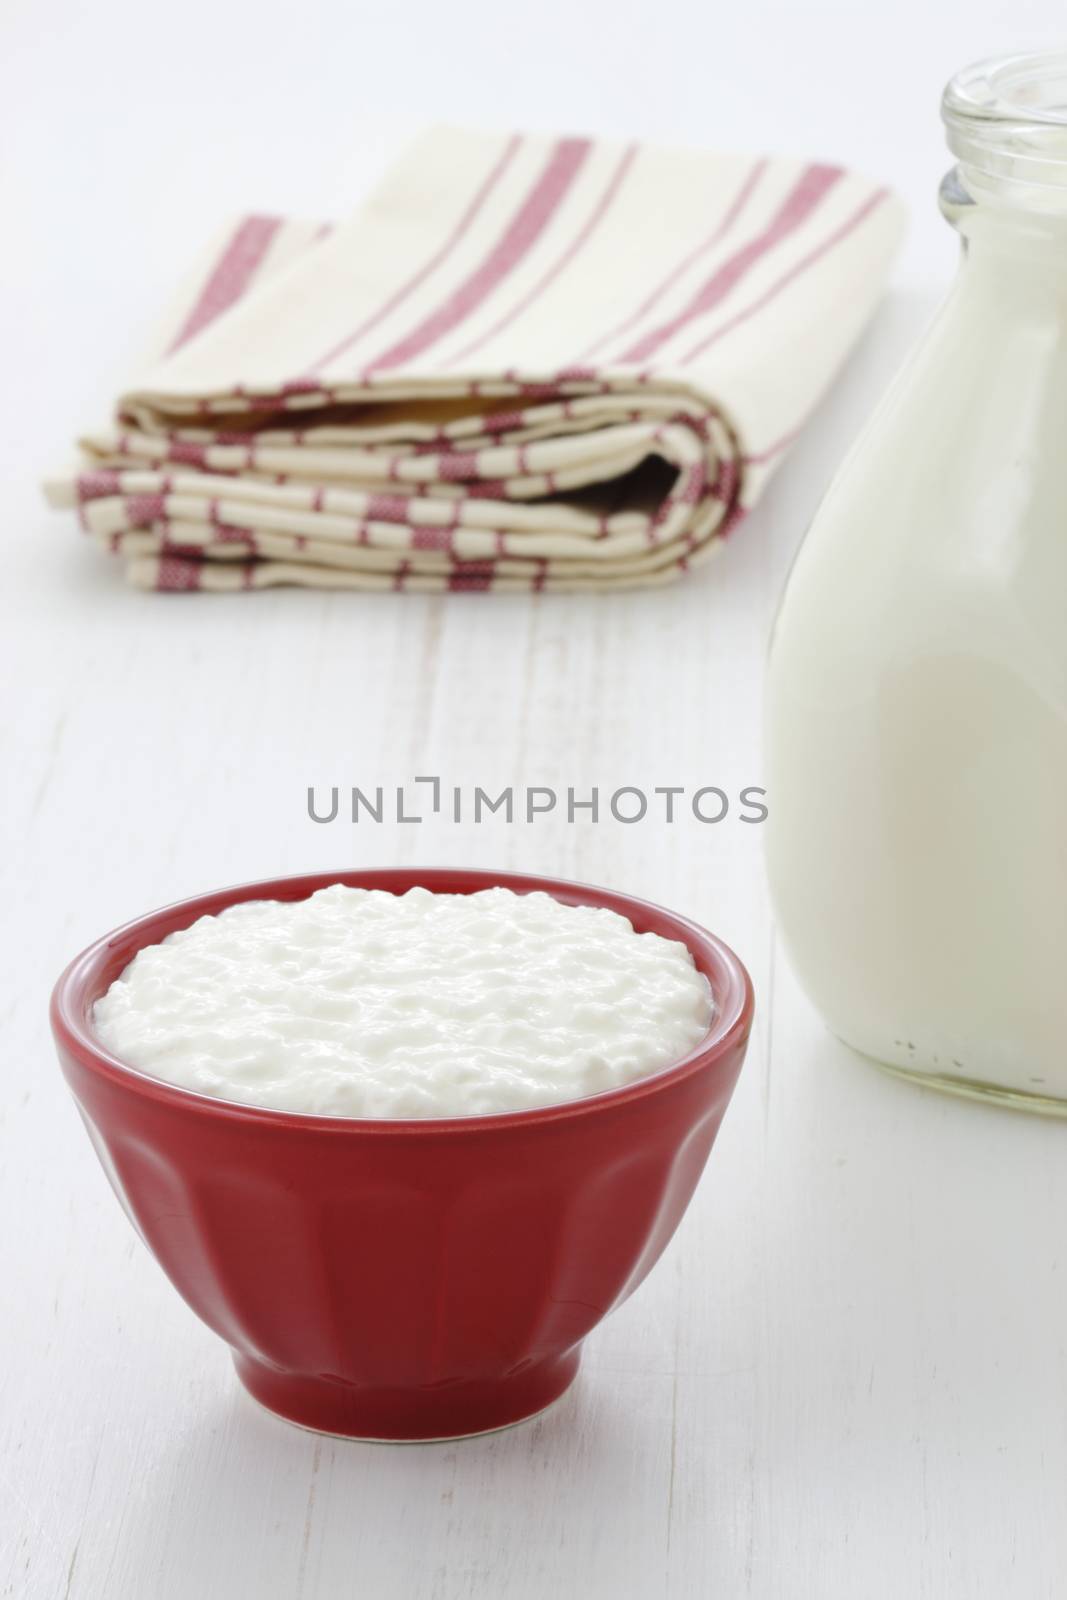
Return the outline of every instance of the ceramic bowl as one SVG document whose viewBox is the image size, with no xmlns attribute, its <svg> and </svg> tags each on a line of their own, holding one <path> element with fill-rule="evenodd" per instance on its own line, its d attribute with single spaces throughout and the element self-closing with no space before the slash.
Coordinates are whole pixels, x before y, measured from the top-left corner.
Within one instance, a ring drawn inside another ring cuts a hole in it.
<svg viewBox="0 0 1067 1600">
<path fill-rule="evenodd" d="M 329 873 L 251 883 L 190 899 L 138 919 L 99 940 L 72 962 L 53 991 L 52 1022 L 61 1064 L 106 1174 L 135 1227 L 187 1303 L 230 1346 L 241 1382 L 261 1404 L 293 1422 L 332 1434 L 390 1440 L 454 1437 L 501 1427 L 542 1410 L 571 1384 L 587 1334 L 644 1279 L 672 1237 L 701 1174 L 742 1064 L 753 1011 L 752 987 L 741 962 L 721 941 L 680 916 L 627 895 L 553 879 L 468 870 L 397 870 Z M 92 1031 L 92 1006 L 141 948 L 232 904 L 255 899 L 299 900 L 334 882 L 401 893 L 418 884 L 436 892 L 469 893 L 499 884 L 519 893 L 541 889 L 568 904 L 609 907 L 643 930 L 684 942 L 712 987 L 717 1008 L 709 1034 L 684 1060 L 621 1088 L 562 1104 L 495 1115 L 421 1120 L 368 1120 L 289 1113 L 219 1100 L 155 1080 L 111 1057 Z"/>
</svg>

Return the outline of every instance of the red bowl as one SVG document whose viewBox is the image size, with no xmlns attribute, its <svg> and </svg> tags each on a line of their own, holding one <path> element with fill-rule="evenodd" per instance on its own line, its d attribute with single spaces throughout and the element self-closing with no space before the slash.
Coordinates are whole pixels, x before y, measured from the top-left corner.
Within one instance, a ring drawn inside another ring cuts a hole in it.
<svg viewBox="0 0 1067 1600">
<path fill-rule="evenodd" d="M 720 941 L 680 916 L 629 896 L 552 879 L 473 871 L 401 869 L 309 875 L 252 883 L 190 899 L 143 917 L 98 941 L 73 961 L 55 987 L 50 1015 L 61 1064 L 106 1174 L 133 1223 L 185 1300 L 231 1347 L 240 1379 L 255 1398 L 288 1420 L 333 1434 L 376 1439 L 427 1439 L 465 1435 L 511 1424 L 546 1407 L 573 1381 L 585 1335 L 643 1280 L 672 1236 L 700 1176 L 742 1064 L 753 1013 L 752 985 L 739 959 Z M 499 884 L 520 893 L 542 889 L 567 904 L 609 907 L 643 930 L 684 942 L 714 990 L 716 1014 L 709 1036 L 683 1061 L 623 1087 L 564 1104 L 487 1116 L 416 1120 L 365 1120 L 284 1112 L 218 1100 L 150 1078 L 110 1056 L 93 1033 L 91 1007 L 141 948 L 237 902 L 259 899 L 300 900 L 334 882 L 401 893 L 418 884 L 439 892 L 468 893 Z"/>
</svg>

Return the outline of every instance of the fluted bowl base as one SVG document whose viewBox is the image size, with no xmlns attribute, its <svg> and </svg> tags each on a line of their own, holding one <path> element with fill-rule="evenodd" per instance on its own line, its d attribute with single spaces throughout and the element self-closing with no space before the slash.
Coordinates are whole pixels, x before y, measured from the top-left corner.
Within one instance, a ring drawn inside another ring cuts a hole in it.
<svg viewBox="0 0 1067 1600">
<path fill-rule="evenodd" d="M 260 1405 L 290 1423 L 328 1435 L 371 1442 L 425 1442 L 456 1439 L 497 1430 L 531 1418 L 548 1407 L 566 1391 L 578 1372 L 580 1352 L 577 1348 L 560 1357 L 527 1366 L 522 1371 L 498 1380 L 450 1384 L 437 1389 L 380 1389 L 351 1385 L 335 1379 L 283 1373 L 239 1353 L 233 1356 L 237 1374 L 244 1387 Z"/>
</svg>

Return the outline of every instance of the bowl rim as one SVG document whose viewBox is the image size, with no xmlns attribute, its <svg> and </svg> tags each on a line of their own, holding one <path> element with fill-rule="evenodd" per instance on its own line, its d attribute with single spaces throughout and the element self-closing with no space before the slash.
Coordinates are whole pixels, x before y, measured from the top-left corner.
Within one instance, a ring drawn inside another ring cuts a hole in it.
<svg viewBox="0 0 1067 1600">
<path fill-rule="evenodd" d="M 744 965 L 728 945 L 695 922 L 652 901 L 617 891 L 557 877 L 488 869 L 416 867 L 354 868 L 252 880 L 176 901 L 128 921 L 89 944 L 64 969 L 51 992 L 50 1019 L 56 1043 L 90 1073 L 143 1098 L 215 1119 L 304 1132 L 420 1137 L 536 1125 L 593 1114 L 644 1098 L 729 1057 L 750 1030 L 754 1009 L 753 983 Z M 334 884 L 396 893 L 420 886 L 442 893 L 468 893 L 499 886 L 517 893 L 545 892 L 567 904 L 601 907 L 626 915 L 634 925 L 658 919 L 671 930 L 661 935 L 682 941 L 712 986 L 716 1009 L 709 1032 L 685 1057 L 630 1083 L 571 1100 L 492 1113 L 416 1118 L 364 1118 L 290 1110 L 225 1099 L 158 1079 L 110 1054 L 93 1031 L 89 1009 L 139 950 L 203 917 L 244 901 L 272 899 L 298 901 Z"/>
</svg>

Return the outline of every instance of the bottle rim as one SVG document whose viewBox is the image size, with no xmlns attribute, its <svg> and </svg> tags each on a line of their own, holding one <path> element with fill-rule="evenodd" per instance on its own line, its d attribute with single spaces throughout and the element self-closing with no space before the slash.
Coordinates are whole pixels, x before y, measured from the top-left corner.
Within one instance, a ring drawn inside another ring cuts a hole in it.
<svg viewBox="0 0 1067 1600">
<path fill-rule="evenodd" d="M 1067 191 L 1067 53 L 1067 49 L 988 58 L 968 66 L 951 79 L 943 93 L 942 112 L 949 147 L 958 160 L 965 180 L 1012 191 L 1041 189 Z"/>
</svg>

